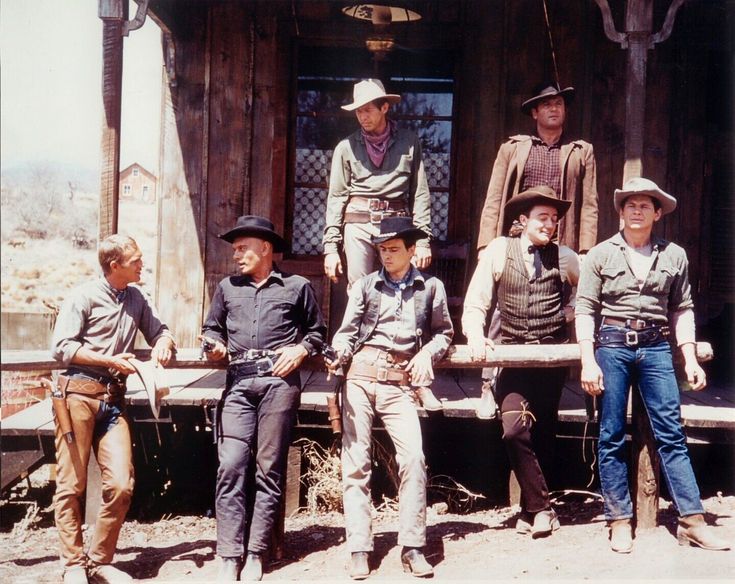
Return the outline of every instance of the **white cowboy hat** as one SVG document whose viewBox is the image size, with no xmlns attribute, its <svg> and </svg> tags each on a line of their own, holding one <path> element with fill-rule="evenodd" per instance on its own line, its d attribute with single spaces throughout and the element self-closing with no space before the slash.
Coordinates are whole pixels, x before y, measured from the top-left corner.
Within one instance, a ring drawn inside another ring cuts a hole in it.
<svg viewBox="0 0 735 584">
<path fill-rule="evenodd" d="M 677 203 L 676 199 L 672 196 L 663 191 L 652 181 L 648 179 L 640 177 L 634 177 L 626 181 L 622 189 L 616 189 L 614 192 L 614 204 L 615 208 L 619 213 L 622 204 L 625 199 L 632 195 L 644 195 L 652 197 L 660 202 L 663 216 L 675 210 Z"/>
<path fill-rule="evenodd" d="M 381 81 L 377 79 L 365 79 L 355 84 L 353 90 L 353 103 L 341 106 L 343 110 L 352 111 L 377 99 L 386 99 L 389 103 L 394 104 L 400 102 L 402 96 L 395 94 L 386 94 L 385 89 Z"/>
</svg>

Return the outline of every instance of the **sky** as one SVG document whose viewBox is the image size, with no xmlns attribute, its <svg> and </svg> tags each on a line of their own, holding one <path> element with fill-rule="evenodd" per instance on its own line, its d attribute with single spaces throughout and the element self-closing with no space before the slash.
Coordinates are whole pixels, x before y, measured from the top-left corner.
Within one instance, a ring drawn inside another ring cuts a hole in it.
<svg viewBox="0 0 735 584">
<path fill-rule="evenodd" d="M 89 0 L 3 0 L 0 4 L 0 165 L 4 171 L 19 166 L 46 164 L 99 173 L 102 113 L 101 98 L 102 46 L 102 22 L 97 16 L 97 2 Z M 162 72 L 160 30 L 149 18 L 143 27 L 124 39 L 121 147 L 121 169 L 137 161 L 156 175 L 158 170 Z M 130 14 L 132 19 L 137 5 L 131 2 Z"/>
</svg>

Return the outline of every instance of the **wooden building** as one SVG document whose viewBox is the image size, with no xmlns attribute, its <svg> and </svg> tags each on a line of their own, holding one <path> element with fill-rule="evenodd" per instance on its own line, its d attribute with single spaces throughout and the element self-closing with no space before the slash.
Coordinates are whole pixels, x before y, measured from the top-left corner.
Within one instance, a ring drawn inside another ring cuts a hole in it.
<svg viewBox="0 0 735 584">
<path fill-rule="evenodd" d="M 689 254 L 699 322 L 707 323 L 735 301 L 735 272 L 733 268 L 733 87 L 733 1 L 629 0 L 561 0 L 392 0 L 389 4 L 421 14 L 420 21 L 390 23 L 387 32 L 342 10 L 355 2 L 316 0 L 139 0 L 140 5 L 161 27 L 166 76 L 159 179 L 160 233 L 158 304 L 182 346 L 193 346 L 217 282 L 233 270 L 228 246 L 217 238 L 244 212 L 269 216 L 291 244 L 280 265 L 310 277 L 333 323 L 340 315 L 345 289 L 331 286 L 322 275 L 321 232 L 331 149 L 358 124 L 338 106 L 350 100 L 353 81 L 367 76 L 383 78 L 389 90 L 405 95 L 394 116 L 421 133 L 434 204 L 434 227 L 440 241 L 476 243 L 480 210 L 498 146 L 510 135 L 531 132 L 531 121 L 518 107 L 539 80 L 554 78 L 554 56 L 561 84 L 577 90 L 565 130 L 595 145 L 600 206 L 599 239 L 612 235 L 619 225 L 612 203 L 612 190 L 622 183 L 624 168 L 637 134 L 643 174 L 679 198 L 679 209 L 664 220 L 659 232 L 683 245 Z M 99 0 L 105 28 L 105 130 L 101 234 L 115 230 L 115 131 L 115 76 L 123 58 L 115 52 L 126 18 L 124 2 Z M 367 50 L 365 40 L 391 34 L 395 47 L 384 55 Z"/>
<path fill-rule="evenodd" d="M 119 191 L 121 200 L 128 200 L 149 203 L 154 203 L 156 200 L 156 188 L 157 180 L 156 176 L 137 163 L 133 163 L 120 172 L 119 187 Z"/>
</svg>

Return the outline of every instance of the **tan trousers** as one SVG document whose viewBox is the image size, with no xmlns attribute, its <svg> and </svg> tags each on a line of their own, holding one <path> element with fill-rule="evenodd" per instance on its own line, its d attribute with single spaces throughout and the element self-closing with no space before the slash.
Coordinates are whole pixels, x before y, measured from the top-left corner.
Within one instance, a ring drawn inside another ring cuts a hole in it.
<svg viewBox="0 0 735 584">
<path fill-rule="evenodd" d="M 380 417 L 395 447 L 400 479 L 399 498 L 399 545 L 411 547 L 424 547 L 426 539 L 426 467 L 422 444 L 422 436 L 416 408 L 410 396 L 395 385 L 352 379 L 346 381 L 343 415 L 343 442 L 342 457 L 343 499 L 348 551 L 373 551 L 370 486 L 372 462 L 371 457 L 371 441 L 372 427 L 375 413 Z"/>
<path fill-rule="evenodd" d="M 130 504 L 134 483 L 130 430 L 128 422 L 123 415 L 104 433 L 95 437 L 96 419 L 102 402 L 94 398 L 70 393 L 67 398 L 74 434 L 74 443 L 68 444 L 56 423 L 57 482 L 54 500 L 55 520 L 60 539 L 60 556 L 65 567 L 84 566 L 86 562 L 83 546 L 82 529 L 83 519 L 81 510 L 87 484 L 87 465 L 93 448 L 102 474 L 102 501 L 87 555 L 90 560 L 97 564 L 107 564 L 111 562 L 116 548 L 119 532 Z"/>
<path fill-rule="evenodd" d="M 379 256 L 375 246 L 372 242 L 371 235 L 379 235 L 379 226 L 371 223 L 349 223 L 344 225 L 343 244 L 347 266 L 347 278 L 349 286 L 362 277 L 376 270 L 380 265 Z"/>
</svg>

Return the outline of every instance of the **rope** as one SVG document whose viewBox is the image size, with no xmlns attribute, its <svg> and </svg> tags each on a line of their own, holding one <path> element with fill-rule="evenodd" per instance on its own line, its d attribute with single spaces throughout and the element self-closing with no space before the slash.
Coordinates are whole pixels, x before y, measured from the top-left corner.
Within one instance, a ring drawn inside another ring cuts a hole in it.
<svg viewBox="0 0 735 584">
<path fill-rule="evenodd" d="M 552 57 L 555 79 L 557 86 L 557 88 L 562 89 L 559 81 L 559 77 L 555 52 L 552 35 L 546 0 L 542 0 L 546 25 Z"/>
</svg>

